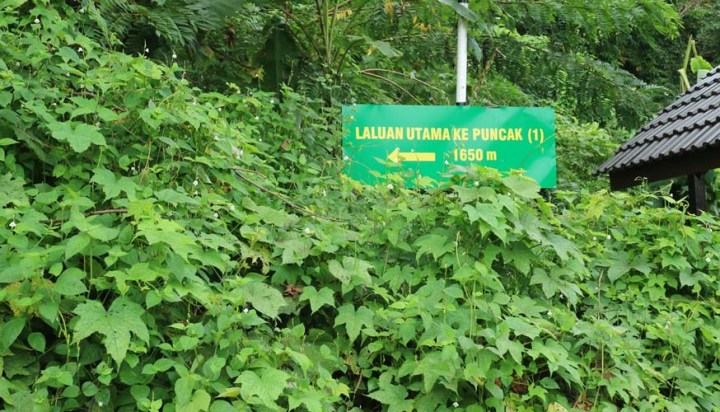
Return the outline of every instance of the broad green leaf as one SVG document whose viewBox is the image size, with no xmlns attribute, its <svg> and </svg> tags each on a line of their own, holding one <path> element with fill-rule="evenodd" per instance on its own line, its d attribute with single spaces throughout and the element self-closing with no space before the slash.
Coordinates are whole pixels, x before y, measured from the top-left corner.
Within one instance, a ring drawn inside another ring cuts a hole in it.
<svg viewBox="0 0 720 412">
<path fill-rule="evenodd" d="M 421 237 L 413 244 L 417 248 L 416 259 L 418 260 L 425 254 L 430 253 L 436 261 L 443 255 L 452 251 L 454 247 L 453 245 L 446 236 L 435 234 L 429 234 Z"/>
<path fill-rule="evenodd" d="M 91 239 L 89 235 L 85 233 L 81 233 L 69 238 L 65 246 L 65 259 L 68 260 L 72 257 L 81 252 L 90 244 Z"/>
<path fill-rule="evenodd" d="M 193 393 L 191 398 L 188 403 L 180 405 L 176 408 L 176 411 L 181 412 L 189 412 L 208 411 L 212 399 L 210 395 L 203 389 L 199 389 Z"/>
<path fill-rule="evenodd" d="M 400 404 L 407 398 L 408 392 L 404 387 L 396 385 L 387 385 L 387 384 L 378 390 L 367 395 L 369 397 L 378 401 L 383 404 L 388 405 L 396 405 Z"/>
<path fill-rule="evenodd" d="M 196 205 L 200 203 L 196 199 L 191 197 L 186 194 L 176 190 L 168 189 L 163 189 L 155 192 L 155 196 L 158 200 L 169 203 L 176 206 L 180 204 L 189 204 Z"/>
<path fill-rule="evenodd" d="M 0 208 L 4 208 L 8 205 L 13 204 L 19 207 L 27 206 L 29 203 L 23 187 L 23 180 L 12 175 L 9 173 L 0 177 Z"/>
<path fill-rule="evenodd" d="M 71 119 L 83 115 L 96 113 L 98 108 L 98 104 L 96 100 L 92 100 L 81 97 L 76 96 L 69 99 L 79 106 L 73 110 L 71 114 Z"/>
<path fill-rule="evenodd" d="M 360 306 L 356 313 L 354 306 L 351 304 L 347 304 L 337 309 L 339 313 L 335 320 L 335 326 L 345 325 L 349 337 L 351 342 L 355 341 L 359 334 L 363 326 L 372 327 L 374 323 L 373 322 L 374 314 L 371 310 L 364 306 Z"/>
<path fill-rule="evenodd" d="M 499 220 L 504 220 L 503 214 L 499 211 L 497 207 L 493 205 L 484 203 L 479 203 L 474 207 L 468 204 L 463 208 L 468 214 L 471 223 L 481 219 L 487 223 L 493 228 L 497 228 Z"/>
<path fill-rule="evenodd" d="M 342 258 L 342 263 L 335 260 L 331 260 L 328 265 L 329 272 L 344 284 L 349 284 L 353 279 L 357 279 L 359 284 L 369 286 L 372 284 L 372 279 L 368 271 L 373 268 L 372 264 L 363 260 L 356 258 L 346 256 Z"/>
<path fill-rule="evenodd" d="M 84 232 L 89 235 L 93 238 L 105 242 L 109 242 L 117 237 L 119 233 L 119 229 L 107 227 L 99 224 L 93 224 L 83 227 Z"/>
<path fill-rule="evenodd" d="M 562 404 L 556 402 L 554 402 L 549 405 L 546 412 L 568 412 L 568 409 L 563 406 Z"/>
<path fill-rule="evenodd" d="M 138 229 L 137 234 L 144 236 L 149 244 L 164 243 L 170 246 L 172 250 L 184 259 L 186 259 L 191 249 L 191 247 L 195 245 L 195 241 L 183 233 L 186 230 L 176 222 L 164 219 L 159 219 L 156 221 L 143 221 L 138 224 Z"/>
<path fill-rule="evenodd" d="M 412 375 L 423 375 L 423 387 L 426 392 L 430 391 L 441 376 L 449 381 L 454 378 L 460 367 L 459 360 L 456 352 L 454 348 L 449 347 L 441 352 L 430 352 L 423 355 L 416 368 L 412 371 Z"/>
<path fill-rule="evenodd" d="M 241 390 L 239 387 L 229 387 L 231 388 L 227 388 L 221 392 L 216 396 L 219 398 L 235 398 L 239 396 L 240 396 Z"/>
<path fill-rule="evenodd" d="M 470 37 L 472 38 L 469 38 L 469 45 L 472 52 L 478 64 L 482 64 L 483 60 L 483 52 L 480 46 L 477 41 L 474 37 Z"/>
<path fill-rule="evenodd" d="M 297 237 L 295 237 L 278 242 L 278 246 L 283 247 L 282 256 L 282 264 L 302 264 L 305 258 L 309 256 L 311 252 L 313 244 L 310 239 Z"/>
<path fill-rule="evenodd" d="M 60 275 L 55 284 L 55 290 L 58 294 L 71 296 L 85 293 L 87 289 L 83 281 L 86 276 L 85 272 L 77 268 L 69 268 Z"/>
<path fill-rule="evenodd" d="M 135 200 L 135 194 L 139 187 L 132 179 L 125 177 L 116 178 L 114 173 L 104 168 L 97 168 L 91 181 L 100 185 L 106 196 L 105 201 L 116 197 L 123 191 L 125 192 L 129 200 Z"/>
<path fill-rule="evenodd" d="M 114 300 L 107 312 L 99 301 L 89 300 L 77 306 L 74 311 L 78 316 L 78 320 L 73 329 L 74 333 L 73 343 L 77 343 L 95 333 L 103 335 L 106 349 L 118 365 L 122 362 L 126 355 L 130 342 L 130 336 L 131 332 L 145 342 L 149 342 L 149 334 L 145 322 L 140 318 L 144 312 L 142 307 L 124 297 L 120 297 Z"/>
<path fill-rule="evenodd" d="M 374 41 L 370 41 L 370 45 L 376 48 L 385 56 L 391 58 L 399 57 L 403 55 L 403 53 L 393 47 L 387 42 L 379 40 Z"/>
<path fill-rule="evenodd" d="M 333 290 L 327 287 L 323 287 L 319 292 L 313 286 L 308 286 L 303 289 L 303 292 L 300 296 L 299 300 L 302 301 L 309 300 L 311 308 L 311 313 L 314 313 L 320 308 L 324 305 L 334 306 L 335 302 Z"/>
<path fill-rule="evenodd" d="M 5 107 L 9 105 L 12 102 L 13 94 L 7 91 L 3 91 L 1 92 L 0 93 L 0 107 Z M 6 140 L 4 139 L 0 139 L 0 146 L 3 146 L 3 140 Z M 10 140 L 12 139 L 7 139 Z"/>
<path fill-rule="evenodd" d="M 647 259 L 643 256 L 637 256 L 630 260 L 630 253 L 623 251 L 615 251 L 607 253 L 607 256 L 610 261 L 609 268 L 607 274 L 608 279 L 613 282 L 623 275 L 628 273 L 633 269 L 637 270 L 644 274 L 648 274 L 652 269 Z M 684 257 L 680 256 L 678 262 L 682 263 L 676 268 L 683 269 L 690 266 Z M 666 264 L 665 260 L 662 264 Z"/>
<path fill-rule="evenodd" d="M 45 336 L 41 333 L 37 332 L 32 332 L 34 333 L 29 334 L 27 339 L 29 346 L 38 352 L 44 352 L 46 347 L 46 340 Z"/>
<path fill-rule="evenodd" d="M 289 405 L 289 409 L 293 410 L 302 404 L 305 405 L 308 412 L 322 412 L 326 409 L 323 408 L 322 400 L 328 395 L 326 393 L 315 389 L 308 389 L 310 390 L 305 390 L 297 397 L 290 395 L 288 397 Z"/>
<path fill-rule="evenodd" d="M 691 70 L 693 73 L 697 73 L 701 70 L 712 70 L 713 68 L 712 64 L 711 64 L 700 55 L 691 58 L 690 63 Z"/>
<path fill-rule="evenodd" d="M 569 254 L 578 255 L 577 249 L 574 244 L 565 238 L 550 232 L 547 237 L 548 242 L 546 243 L 554 248 L 559 257 L 563 260 L 567 260 L 569 258 Z"/>
<path fill-rule="evenodd" d="M 531 339 L 535 339 L 539 335 L 541 331 L 538 327 L 534 326 L 522 319 L 517 317 L 507 317 L 505 321 L 511 330 L 518 336 L 523 335 L 528 337 Z"/>
<path fill-rule="evenodd" d="M 49 123 L 48 126 L 53 137 L 60 141 L 67 141 L 75 152 L 81 153 L 87 150 L 91 144 L 102 146 L 107 145 L 104 137 L 96 126 L 83 123 L 59 122 Z M 77 124 L 74 128 L 72 124 Z"/>
<path fill-rule="evenodd" d="M 66 62 L 71 61 L 75 63 L 80 64 L 81 60 L 79 56 L 76 51 L 69 47 L 65 46 L 59 48 L 57 54 L 62 57 L 63 57 Z"/>
<path fill-rule="evenodd" d="M 64 370 L 57 366 L 52 366 L 43 370 L 41 377 L 37 379 L 36 384 L 45 384 L 48 386 L 55 388 L 60 388 L 64 386 L 68 386 L 72 385 L 73 381 L 72 375 L 68 370 Z"/>
<path fill-rule="evenodd" d="M 239 377 L 235 379 L 235 383 L 240 384 L 242 398 L 247 402 L 251 404 L 261 404 L 270 407 L 276 407 L 276 401 L 284 391 L 290 376 L 286 373 L 280 370 L 271 368 L 265 368 L 260 375 L 250 370 L 244 371 Z"/>
<path fill-rule="evenodd" d="M 517 176 L 509 176 L 503 179 L 503 183 L 515 193 L 521 197 L 528 199 L 532 199 L 540 197 L 539 193 L 540 187 L 535 181 L 531 179 L 526 177 Z"/>
<path fill-rule="evenodd" d="M 269 207 L 263 206 L 257 206 L 252 209 L 259 214 L 257 215 L 264 221 L 272 225 L 280 227 L 286 227 L 287 225 L 297 221 L 297 217 L 289 214 L 282 210 L 274 209 Z"/>
<path fill-rule="evenodd" d="M 27 319 L 23 316 L 16 316 L 11 319 L 0 326 L 0 352 L 2 352 L 2 349 L 8 349 L 13 344 L 20 334 L 24 328 Z"/>
<path fill-rule="evenodd" d="M 243 288 L 246 294 L 245 299 L 258 311 L 271 318 L 278 318 L 280 308 L 286 305 L 285 301 L 280 291 L 264 283 L 257 281 L 255 281 L 248 284 Z"/>
<path fill-rule="evenodd" d="M 176 399 L 176 403 L 179 405 L 184 405 L 189 403 L 192 396 L 195 385 L 195 381 L 192 377 L 188 376 L 182 376 L 175 381 L 174 388 Z"/>
<path fill-rule="evenodd" d="M 213 401 L 210 407 L 209 412 L 238 412 L 238 408 L 234 406 L 228 402 L 223 400 L 217 400 Z M 250 409 L 245 409 L 248 410 Z"/>
<path fill-rule="evenodd" d="M 225 366 L 226 362 L 225 358 L 214 356 L 208 359 L 203 365 L 202 370 L 204 376 L 210 380 L 214 381 L 219 379 L 222 370 Z"/>
</svg>

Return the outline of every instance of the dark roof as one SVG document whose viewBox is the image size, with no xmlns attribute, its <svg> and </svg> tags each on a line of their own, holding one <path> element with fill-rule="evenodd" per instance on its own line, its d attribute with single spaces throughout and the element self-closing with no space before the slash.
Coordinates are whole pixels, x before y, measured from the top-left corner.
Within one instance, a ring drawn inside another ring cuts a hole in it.
<svg viewBox="0 0 720 412">
<path fill-rule="evenodd" d="M 595 173 L 609 173 L 613 190 L 640 184 L 642 178 L 652 181 L 703 172 L 720 166 L 720 65 L 693 87 L 664 109 L 651 121 L 640 129 L 633 138 L 617 149 L 615 155 L 600 166 Z"/>
</svg>

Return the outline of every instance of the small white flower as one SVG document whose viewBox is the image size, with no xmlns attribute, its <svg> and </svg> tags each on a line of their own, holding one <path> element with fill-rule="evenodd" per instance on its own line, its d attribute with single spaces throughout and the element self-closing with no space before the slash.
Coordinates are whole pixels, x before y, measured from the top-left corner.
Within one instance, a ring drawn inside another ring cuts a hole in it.
<svg viewBox="0 0 720 412">
<path fill-rule="evenodd" d="M 199 181 L 196 179 L 192 182 L 193 186 L 197 186 L 199 185 Z"/>
<path fill-rule="evenodd" d="M 346 162 L 350 160 L 349 156 L 345 155 L 343 158 L 343 161 L 347 161 Z"/>
<path fill-rule="evenodd" d="M 237 152 L 238 156 L 239 157 L 240 157 L 244 155 L 244 150 L 241 149 Z"/>
<path fill-rule="evenodd" d="M 255 116 L 255 119 L 256 121 L 259 120 L 259 116 Z"/>
<path fill-rule="evenodd" d="M 135 172 L 136 171 L 136 167 L 134 166 L 132 166 L 131 169 L 132 172 Z"/>
<path fill-rule="evenodd" d="M 479 181 L 474 181 L 474 183 L 473 183 L 475 187 L 479 187 L 480 183 Z"/>
<path fill-rule="evenodd" d="M 456 408 L 459 407 L 459 403 L 457 402 L 453 402 L 452 406 Z"/>
<path fill-rule="evenodd" d="M 712 228 L 708 228 L 708 230 L 711 234 L 713 231 L 713 229 Z"/>
<path fill-rule="evenodd" d="M 270 99 L 270 104 L 274 104 L 275 103 L 274 99 Z"/>
<path fill-rule="evenodd" d="M 710 257 L 706 257 L 705 261 L 707 262 L 705 263 L 709 263 L 711 262 L 711 258 Z"/>
<path fill-rule="evenodd" d="M 449 161 L 447 160 L 445 160 L 444 164 L 447 165 L 449 165 Z"/>
<path fill-rule="evenodd" d="M 327 192 L 324 188 L 322 191 L 322 195 L 323 197 L 327 196 Z"/>
<path fill-rule="evenodd" d="M 85 13 L 85 9 L 84 8 L 80 8 L 79 11 L 82 15 L 83 14 Z"/>
<path fill-rule="evenodd" d="M 387 186 L 388 191 L 389 190 L 393 190 L 394 188 L 393 184 L 391 183 L 390 182 Z"/>
<path fill-rule="evenodd" d="M 82 47 L 78 47 L 77 51 L 80 53 L 82 53 L 84 51 Z"/>
<path fill-rule="evenodd" d="M 354 116 L 350 116 L 350 119 L 348 120 L 353 121 L 355 120 Z"/>
<path fill-rule="evenodd" d="M 229 211 L 235 211 L 236 209 L 235 205 L 230 205 L 229 209 L 231 210 Z"/>
<path fill-rule="evenodd" d="M 548 311 L 547 314 L 547 316 L 552 316 L 553 312 L 552 314 L 552 311 Z"/>
<path fill-rule="evenodd" d="M 144 53 L 149 53 L 150 52 L 149 48 L 146 47 L 144 51 L 146 52 Z"/>
<path fill-rule="evenodd" d="M 104 406 L 104 402 L 100 401 L 98 401 L 98 406 L 100 407 Z"/>
<path fill-rule="evenodd" d="M 261 138 L 258 139 L 259 142 L 263 142 L 263 139 Z"/>
<path fill-rule="evenodd" d="M 220 141 L 220 139 L 218 135 L 215 135 L 214 138 L 215 141 Z"/>
<path fill-rule="evenodd" d="M 612 238 L 610 234 L 607 235 L 607 240 L 611 240 Z"/>
<path fill-rule="evenodd" d="M 19 62 L 15 62 L 15 66 L 18 67 L 20 66 L 20 63 Z"/>
<path fill-rule="evenodd" d="M 222 108 L 218 108 L 218 112 L 221 112 L 222 110 Z"/>
<path fill-rule="evenodd" d="M 305 234 L 309 234 L 311 233 L 311 229 L 309 227 L 305 227 L 304 232 Z"/>
<path fill-rule="evenodd" d="M 193 106 L 197 105 L 197 103 L 198 102 L 194 101 L 192 103 Z"/>
<path fill-rule="evenodd" d="M 9 226 L 12 230 L 13 229 L 16 227 L 16 223 L 15 221 L 11 221 L 9 224 Z"/>
<path fill-rule="evenodd" d="M 68 72 L 66 72 L 66 76 L 69 77 L 70 77 L 70 73 Z"/>
<path fill-rule="evenodd" d="M 199 194 L 199 193 L 196 189 L 193 194 L 196 196 L 200 195 Z"/>
<path fill-rule="evenodd" d="M 34 24 L 40 24 L 40 20 L 39 18 L 35 18 L 34 20 Z"/>
<path fill-rule="evenodd" d="M 213 215 L 215 219 L 219 218 L 219 215 L 216 211 Z"/>
<path fill-rule="evenodd" d="M 177 54 L 173 52 L 172 57 L 171 55 L 172 59 L 177 59 Z"/>
<path fill-rule="evenodd" d="M 243 311 L 244 313 L 248 313 L 249 311 L 249 309 L 248 308 L 244 308 Z"/>
</svg>

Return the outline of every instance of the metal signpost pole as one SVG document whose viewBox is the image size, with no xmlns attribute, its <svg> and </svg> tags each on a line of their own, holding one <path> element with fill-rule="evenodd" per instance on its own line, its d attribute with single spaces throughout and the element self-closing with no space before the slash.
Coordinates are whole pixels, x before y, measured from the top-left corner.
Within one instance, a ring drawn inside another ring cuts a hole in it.
<svg viewBox="0 0 720 412">
<path fill-rule="evenodd" d="M 458 23 L 457 56 L 457 75 L 456 98 L 456 105 L 463 106 L 467 104 L 466 94 L 467 78 L 467 21 L 461 16 Z M 469 8 L 468 0 L 459 0 L 461 7 Z"/>
</svg>

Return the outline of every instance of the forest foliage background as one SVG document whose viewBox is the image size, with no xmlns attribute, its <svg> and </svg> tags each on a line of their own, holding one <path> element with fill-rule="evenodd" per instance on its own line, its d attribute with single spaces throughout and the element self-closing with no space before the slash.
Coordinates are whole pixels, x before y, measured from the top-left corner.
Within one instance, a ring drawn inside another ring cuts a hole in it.
<svg viewBox="0 0 720 412">
<path fill-rule="evenodd" d="M 720 406 L 720 350 L 717 289 L 720 248 L 715 213 L 687 216 L 683 194 L 662 186 L 609 194 L 606 180 L 591 173 L 615 148 L 680 92 L 677 73 L 691 35 L 705 60 L 718 62 L 720 1 L 598 0 L 472 1 L 467 13 L 453 1 L 326 0 L 272 1 L 190 0 L 0 1 L 0 409 L 9 410 L 273 411 L 414 411 L 717 410 Z M 340 107 L 352 103 L 453 105 L 455 28 L 459 12 L 471 22 L 470 104 L 488 106 L 552 106 L 556 110 L 560 188 L 540 195 L 536 183 L 517 174 L 502 175 L 490 169 L 461 170 L 448 182 L 424 191 L 404 189 L 400 174 L 373 188 L 343 178 Z"/>
</svg>

